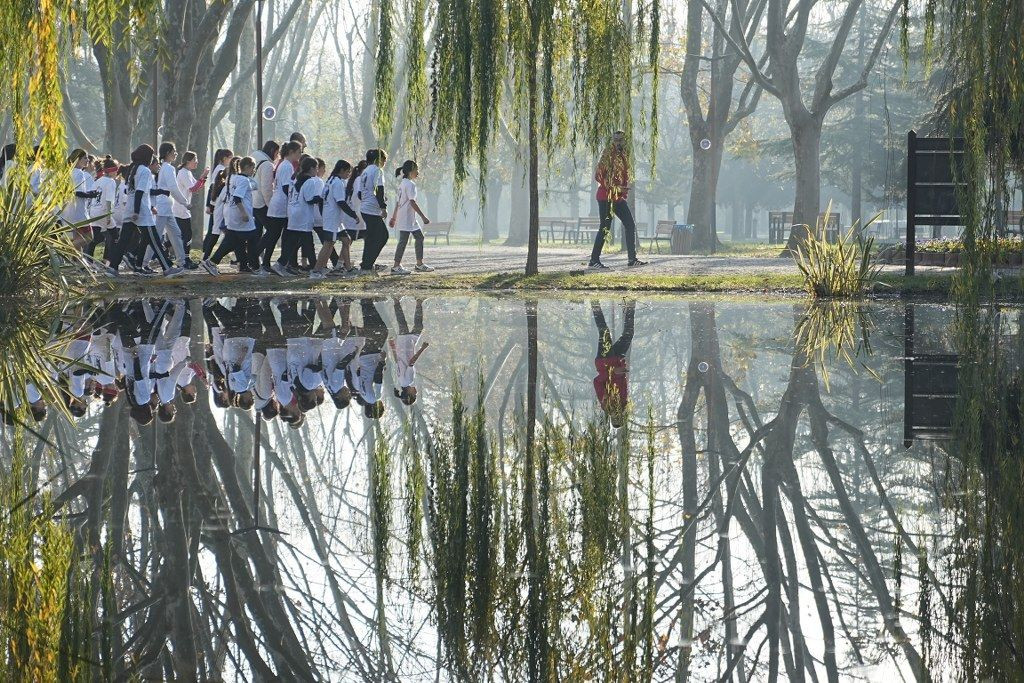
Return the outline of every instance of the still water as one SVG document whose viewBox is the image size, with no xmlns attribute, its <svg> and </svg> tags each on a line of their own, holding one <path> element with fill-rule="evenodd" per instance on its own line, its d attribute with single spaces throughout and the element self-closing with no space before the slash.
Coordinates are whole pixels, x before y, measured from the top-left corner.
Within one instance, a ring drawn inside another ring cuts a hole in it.
<svg viewBox="0 0 1024 683">
<path fill-rule="evenodd" d="M 1020 334 L 1017 309 L 987 311 L 986 331 L 965 356 L 952 306 L 901 302 L 808 309 L 804 303 L 682 299 L 405 298 L 148 299 L 69 307 L 58 325 L 69 364 L 58 371 L 59 395 L 75 417 L 71 423 L 29 387 L 38 438 L 30 447 L 31 475 L 69 525 L 94 578 L 92 661 L 97 676 L 144 679 L 389 681 L 958 680 L 1019 671 L 1020 615 L 1010 579 L 1020 555 L 997 550 L 1015 539 L 1000 505 L 1001 490 L 1020 491 L 1021 473 L 974 462 L 957 428 L 968 404 L 1008 428 L 1009 436 L 992 441 L 992 420 L 983 423 L 978 451 L 1019 449 Z M 11 427 L 3 439 L 5 470 L 11 461 Z"/>
</svg>

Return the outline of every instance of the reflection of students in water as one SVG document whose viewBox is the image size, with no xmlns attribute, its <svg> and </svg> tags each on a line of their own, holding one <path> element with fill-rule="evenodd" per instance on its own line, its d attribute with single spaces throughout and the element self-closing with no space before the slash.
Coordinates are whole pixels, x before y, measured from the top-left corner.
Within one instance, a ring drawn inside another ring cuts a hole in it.
<svg viewBox="0 0 1024 683">
<path fill-rule="evenodd" d="M 591 306 L 594 319 L 599 335 L 597 354 L 594 361 L 597 372 L 593 382 L 598 401 L 602 409 L 608 416 L 613 426 L 621 427 L 625 421 L 628 398 L 628 363 L 626 358 L 632 341 L 634 329 L 635 301 L 626 301 L 624 308 L 624 321 L 622 334 L 613 344 L 611 332 L 605 320 L 599 301 L 592 301 Z"/>
<path fill-rule="evenodd" d="M 363 350 L 349 367 L 349 383 L 356 401 L 363 407 L 365 416 L 372 419 L 379 419 L 384 413 L 385 407 L 382 399 L 383 377 L 386 360 L 386 349 L 388 338 L 387 327 L 372 299 L 364 298 L 360 302 L 363 324 L 362 331 L 366 341 Z"/>
<path fill-rule="evenodd" d="M 323 342 L 322 351 L 322 360 L 323 372 L 326 389 L 336 407 L 340 410 L 349 407 L 353 396 L 353 392 L 347 381 L 348 369 L 361 352 L 366 342 L 365 337 L 354 335 L 350 315 L 351 301 L 343 300 L 337 306 L 341 324 L 340 328 L 333 325 L 333 312 L 331 318 L 330 337 Z"/>
<path fill-rule="evenodd" d="M 399 330 L 397 337 L 388 341 L 395 363 L 396 384 L 394 394 L 406 405 L 413 405 L 417 399 L 417 390 L 415 386 L 415 363 L 429 344 L 425 343 L 419 346 L 420 340 L 423 333 L 423 299 L 416 298 L 413 327 L 409 328 L 399 297 L 394 297 L 394 308 Z"/>
</svg>

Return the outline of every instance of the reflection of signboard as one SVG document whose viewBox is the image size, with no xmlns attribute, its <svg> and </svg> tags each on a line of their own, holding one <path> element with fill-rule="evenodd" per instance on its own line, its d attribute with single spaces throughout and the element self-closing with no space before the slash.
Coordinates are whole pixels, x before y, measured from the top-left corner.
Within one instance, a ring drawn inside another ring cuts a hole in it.
<svg viewBox="0 0 1024 683">
<path fill-rule="evenodd" d="M 915 439 L 951 439 L 958 392 L 958 356 L 954 354 L 914 354 L 914 306 L 907 305 L 905 311 L 904 351 L 905 366 L 904 445 L 908 448 Z"/>
<path fill-rule="evenodd" d="M 962 219 L 957 203 L 956 193 L 966 185 L 963 181 L 956 182 L 956 177 L 962 177 L 964 146 L 962 138 L 918 138 L 914 131 L 909 131 L 908 137 L 907 190 L 907 226 L 906 275 L 913 275 L 916 229 L 917 224 L 933 226 L 933 237 L 940 236 L 934 228 L 945 225 L 962 225 Z"/>
</svg>

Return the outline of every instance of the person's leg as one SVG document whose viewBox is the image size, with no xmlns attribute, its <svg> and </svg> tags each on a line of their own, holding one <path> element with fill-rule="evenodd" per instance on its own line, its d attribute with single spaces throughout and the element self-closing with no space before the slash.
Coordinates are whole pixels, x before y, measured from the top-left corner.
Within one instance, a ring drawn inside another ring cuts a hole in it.
<svg viewBox="0 0 1024 683">
<path fill-rule="evenodd" d="M 422 334 L 424 328 L 423 323 L 423 308 L 424 300 L 421 298 L 416 298 L 415 303 L 415 307 L 413 327 L 411 333 L 414 334 Z"/>
<path fill-rule="evenodd" d="M 592 300 L 591 304 L 592 314 L 596 325 L 598 329 L 599 337 L 597 357 L 604 358 L 610 354 L 612 345 L 611 334 L 604 317 L 600 302 L 596 300 Z"/>
<path fill-rule="evenodd" d="M 397 243 L 394 259 L 394 267 L 400 267 L 410 233 L 407 231 L 400 231 L 398 245 Z"/>
<path fill-rule="evenodd" d="M 119 231 L 116 239 L 110 247 L 105 247 L 105 257 L 109 266 L 115 270 L 118 269 L 126 253 L 130 252 L 132 241 L 131 236 L 135 229 L 133 224 L 125 221 Z"/>
<path fill-rule="evenodd" d="M 174 261 L 178 264 L 183 265 L 187 254 L 184 249 L 182 237 L 177 222 L 173 216 L 158 216 L 157 221 L 163 224 L 163 232 L 170 243 L 174 254 Z"/>
<path fill-rule="evenodd" d="M 116 248 L 116 244 L 119 236 L 119 231 L 115 228 L 111 228 L 104 231 L 103 235 L 104 239 L 104 258 L 109 261 Z"/>
<path fill-rule="evenodd" d="M 342 242 L 341 255 L 342 263 L 346 269 L 350 269 L 352 267 L 351 254 L 352 239 L 344 229 L 340 234 L 341 244 Z"/>
<path fill-rule="evenodd" d="M 94 258 L 95 254 L 95 250 L 98 245 L 103 242 L 103 232 L 102 228 L 96 226 L 92 226 L 92 238 L 86 246 L 85 248 L 85 252 L 90 258 Z"/>
<path fill-rule="evenodd" d="M 415 249 L 417 265 L 423 265 L 424 243 L 424 235 L 422 230 L 417 230 L 412 233 L 415 240 Z"/>
<path fill-rule="evenodd" d="M 361 265 L 362 270 L 373 270 L 377 258 L 384 244 L 378 244 L 381 238 L 379 234 L 378 222 L 385 233 L 384 241 L 386 242 L 386 229 L 383 225 L 383 220 L 378 216 L 363 214 L 364 221 L 366 225 L 363 240 L 364 244 Z"/>
<path fill-rule="evenodd" d="M 282 234 L 281 243 L 282 247 L 280 256 L 277 263 L 283 266 L 289 266 L 296 267 L 301 240 L 301 233 L 289 229 L 285 229 Z"/>
<path fill-rule="evenodd" d="M 302 254 L 302 258 L 305 264 L 312 266 L 317 259 L 314 243 L 313 232 L 308 233 L 302 233 L 300 242 Z"/>
<path fill-rule="evenodd" d="M 611 355 L 624 356 L 628 353 L 634 335 L 635 301 L 631 300 L 626 302 L 624 308 L 624 323 L 622 335 L 619 338 L 611 347 Z"/>
<path fill-rule="evenodd" d="M 237 244 L 243 233 L 239 233 L 234 231 L 226 231 L 224 237 L 209 259 L 213 263 L 218 266 L 226 255 L 233 251 L 237 251 Z"/>
<path fill-rule="evenodd" d="M 622 238 L 627 249 L 629 263 L 636 261 L 636 231 L 635 222 L 631 213 L 628 203 L 623 200 L 615 202 L 615 214 L 621 223 L 623 231 Z"/>
<path fill-rule="evenodd" d="M 268 216 L 265 221 L 265 231 L 262 237 L 259 249 L 262 255 L 262 266 L 268 270 L 270 267 L 273 253 L 282 235 L 283 230 L 286 224 L 286 218 L 270 217 Z"/>
<path fill-rule="evenodd" d="M 164 250 L 163 245 L 157 234 L 157 232 L 154 226 L 140 227 L 144 240 L 148 242 L 163 271 L 169 270 L 173 265 L 168 256 Z"/>
<path fill-rule="evenodd" d="M 404 335 L 411 333 L 405 316 L 400 297 L 393 297 L 394 312 L 398 327 L 398 335 Z"/>
<path fill-rule="evenodd" d="M 174 219 L 178 226 L 186 256 L 187 257 L 192 244 L 192 240 L 193 236 L 192 231 L 192 223 L 191 218 L 176 218 Z"/>
<path fill-rule="evenodd" d="M 322 246 L 314 265 L 314 270 L 318 271 L 322 271 L 326 269 L 327 262 L 334 253 L 334 241 L 330 238 L 331 236 L 328 232 L 323 236 L 327 238 L 322 240 Z"/>
<path fill-rule="evenodd" d="M 600 222 L 595 239 L 589 264 L 593 265 L 599 262 L 604 244 L 606 231 L 610 229 L 611 221 L 610 202 L 606 201 L 598 201 L 599 208 Z"/>
<path fill-rule="evenodd" d="M 210 257 L 219 239 L 219 235 L 214 232 L 212 218 L 208 225 L 208 229 L 203 241 L 203 260 L 208 260 Z"/>
</svg>

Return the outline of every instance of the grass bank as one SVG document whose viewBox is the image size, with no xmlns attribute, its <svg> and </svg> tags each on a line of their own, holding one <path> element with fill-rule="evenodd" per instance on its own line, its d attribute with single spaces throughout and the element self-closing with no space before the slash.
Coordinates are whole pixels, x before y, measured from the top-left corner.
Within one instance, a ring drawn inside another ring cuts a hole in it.
<svg viewBox="0 0 1024 683">
<path fill-rule="evenodd" d="M 216 278 L 197 275 L 174 279 L 152 278 L 127 278 L 115 281 L 102 280 L 86 288 L 98 296 L 229 296 L 300 292 L 338 293 L 418 291 L 511 292 L 618 292 L 680 294 L 708 293 L 725 294 L 774 294 L 801 297 L 806 296 L 800 275 L 787 273 L 731 273 L 708 275 L 665 275 L 634 272 L 584 273 L 566 272 L 548 272 L 530 276 L 518 273 L 460 274 L 443 273 L 421 274 L 405 277 L 383 276 L 372 278 L 333 278 L 314 282 L 304 277 L 287 278 L 226 275 Z M 910 278 L 894 273 L 883 273 L 871 297 L 886 298 L 903 294 L 948 297 L 954 280 L 950 272 L 918 274 Z M 1022 298 L 1021 278 L 1010 276 L 997 282 L 997 294 L 1004 298 Z"/>
</svg>

